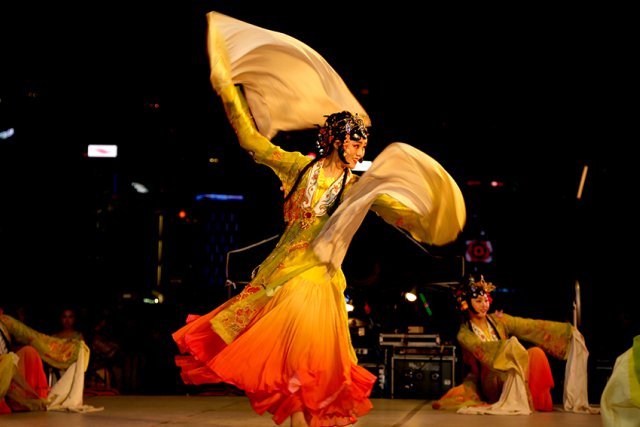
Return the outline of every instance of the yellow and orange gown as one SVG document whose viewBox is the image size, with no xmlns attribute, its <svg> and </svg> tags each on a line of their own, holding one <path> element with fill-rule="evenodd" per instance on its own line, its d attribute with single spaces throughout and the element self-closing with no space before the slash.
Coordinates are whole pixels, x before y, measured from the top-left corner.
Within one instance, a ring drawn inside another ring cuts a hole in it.
<svg viewBox="0 0 640 427">
<path fill-rule="evenodd" d="M 187 324 L 172 334 L 181 354 L 175 358 L 186 384 L 229 383 L 243 390 L 258 414 L 271 413 L 273 421 L 280 425 L 294 412 L 303 411 L 309 426 L 349 426 L 373 407 L 368 397 L 377 377 L 359 365 L 350 338 L 344 293 L 346 283 L 341 264 L 353 235 L 370 209 L 386 221 L 404 229 L 421 242 L 440 245 L 454 241 L 465 223 L 466 211 L 460 190 L 453 179 L 435 160 L 407 144 L 393 142 L 374 160 L 370 169 L 360 177 L 345 169 L 347 179 L 341 203 L 331 217 L 325 212 L 338 195 L 344 175 L 334 180 L 323 175 L 321 159 L 307 170 L 284 206 L 285 229 L 275 248 L 260 266 L 251 282 L 237 295 L 204 316 L 188 316 Z M 312 71 L 310 80 L 300 79 L 300 70 L 311 64 L 325 64 L 313 51 L 304 48 L 305 55 L 299 56 L 301 44 L 285 35 L 271 32 L 210 12 L 209 17 L 209 48 L 212 84 L 223 102 L 227 116 L 237 135 L 240 144 L 258 164 L 266 165 L 280 178 L 285 195 L 290 193 L 298 176 L 311 159 L 299 152 L 286 152 L 268 139 L 277 131 L 307 128 L 324 114 L 341 111 L 333 102 L 314 104 L 315 99 L 326 99 L 321 93 L 329 86 L 353 101 L 348 105 L 360 111 L 341 80 L 326 64 L 319 67 L 324 73 L 318 81 Z M 282 40 L 292 44 L 291 54 L 278 61 Z M 290 59 L 313 58 L 292 70 Z M 292 79 L 296 81 L 305 93 L 286 89 Z M 244 84 L 245 93 L 255 96 L 246 98 L 236 84 Z M 226 48 L 240 50 L 229 59 Z M 311 112 L 310 118 L 298 116 L 302 112 Z M 274 37 L 279 47 L 271 50 Z M 324 85 L 305 84 L 323 81 Z M 291 96 L 283 103 L 285 93 Z"/>
<path fill-rule="evenodd" d="M 254 279 L 236 296 L 205 316 L 200 317 L 172 334 L 180 350 L 191 356 L 178 356 L 177 363 L 182 369 L 182 379 L 188 384 L 224 382 L 232 384 L 245 391 L 256 413 L 271 412 L 276 423 L 280 424 L 295 411 L 305 410 L 313 425 L 348 425 L 372 409 L 368 397 L 377 377 L 359 365 L 350 339 L 344 293 L 346 282 L 341 268 L 333 271 L 330 266 L 319 262 L 310 245 L 329 217 L 326 213 L 320 216 L 302 206 L 309 179 L 317 179 L 317 187 L 310 205 L 314 207 L 335 181 L 324 177 L 321 170 L 312 168 L 285 206 L 285 217 L 289 224 L 274 250 L 261 265 Z M 299 153 L 289 153 L 269 144 L 267 150 L 256 150 L 255 160 L 269 166 L 278 174 L 288 192 L 301 169 L 311 159 Z M 358 178 L 353 174 L 344 193 Z M 398 204 L 398 213 L 405 208 Z"/>
</svg>

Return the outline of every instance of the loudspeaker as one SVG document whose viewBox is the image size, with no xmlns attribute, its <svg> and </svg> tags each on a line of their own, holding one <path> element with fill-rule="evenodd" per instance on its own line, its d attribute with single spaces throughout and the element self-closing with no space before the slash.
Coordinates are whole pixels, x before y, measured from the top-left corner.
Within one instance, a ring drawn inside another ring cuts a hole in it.
<svg viewBox="0 0 640 427">
<path fill-rule="evenodd" d="M 441 357 L 435 356 L 394 356 L 392 362 L 392 398 L 399 398 L 426 399 L 438 399 L 447 391 L 454 386 L 454 357 L 446 356 Z"/>
</svg>

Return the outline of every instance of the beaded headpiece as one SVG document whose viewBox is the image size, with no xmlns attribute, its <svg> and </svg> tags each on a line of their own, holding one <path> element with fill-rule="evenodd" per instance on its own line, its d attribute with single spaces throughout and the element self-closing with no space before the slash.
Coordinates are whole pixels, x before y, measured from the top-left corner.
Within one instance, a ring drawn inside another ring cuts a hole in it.
<svg viewBox="0 0 640 427">
<path fill-rule="evenodd" d="M 336 139 L 340 141 L 344 141 L 347 134 L 353 142 L 368 138 L 369 133 L 366 128 L 364 121 L 357 113 L 355 115 L 347 111 L 332 114 L 328 116 L 323 126 L 318 126 L 319 130 L 316 145 L 318 151 L 319 157 L 325 157 L 333 150 L 333 143 Z"/>
<path fill-rule="evenodd" d="M 466 311 L 469 307 L 469 301 L 483 295 L 487 295 L 490 299 L 490 294 L 496 287 L 490 282 L 486 282 L 481 274 L 479 281 L 476 281 L 474 277 L 470 275 L 469 282 L 454 291 L 454 295 L 457 304 L 460 311 Z"/>
</svg>

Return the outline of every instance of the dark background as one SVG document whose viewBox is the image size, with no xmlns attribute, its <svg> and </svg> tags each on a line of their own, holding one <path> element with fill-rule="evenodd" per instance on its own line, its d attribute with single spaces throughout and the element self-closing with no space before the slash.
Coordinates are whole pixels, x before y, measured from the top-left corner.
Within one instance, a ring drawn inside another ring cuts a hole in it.
<svg viewBox="0 0 640 427">
<path fill-rule="evenodd" d="M 68 6 L 36 3 L 3 6 L 0 129 L 15 128 L 15 136 L 0 142 L 0 305 L 10 311 L 25 308 L 32 325 L 53 332 L 60 309 L 68 304 L 78 309 L 87 329 L 106 311 L 117 320 L 114 329 L 132 352 L 157 347 L 164 365 L 175 351 L 168 337 L 190 313 L 205 313 L 226 298 L 224 254 L 277 234 L 281 223 L 278 183 L 267 169 L 255 166 L 237 144 L 209 82 L 205 45 L 206 11 L 215 10 L 266 28 L 287 33 L 317 50 L 339 73 L 373 119 L 367 157 L 372 160 L 389 142 L 404 141 L 421 149 L 439 161 L 459 183 L 467 203 L 468 222 L 458 241 L 440 248 L 416 244 L 399 231 L 369 216 L 355 237 L 344 266 L 356 302 L 369 304 L 371 321 L 382 331 L 402 331 L 414 323 L 452 340 L 458 323 L 446 282 L 456 282 L 469 273 L 481 273 L 498 286 L 494 307 L 526 317 L 571 321 L 576 280 L 581 289 L 581 327 L 595 363 L 609 366 L 639 332 L 633 256 L 637 223 L 631 204 L 637 191 L 631 188 L 631 155 L 637 132 L 625 131 L 635 117 L 628 12 L 588 6 L 447 7 L 398 2 L 381 6 L 327 1 L 310 6 L 284 4 L 207 1 Z M 491 262 L 467 262 L 461 267 L 468 240 L 492 243 Z M 305 131 L 278 135 L 274 141 L 288 148 L 311 151 L 314 134 Z M 399 295 L 415 285 L 424 291 L 433 314 L 403 302 Z M 87 159 L 87 144 L 118 144 L 118 159 Z M 164 268 L 161 281 L 156 277 L 159 216 L 164 219 Z M 244 195 L 244 202 L 202 202 L 195 197 L 207 193 Z M 233 273 L 241 277 L 254 260 L 245 253 Z M 581 199 L 576 198 L 584 166 L 589 170 Z M 163 304 L 144 304 L 143 299 L 161 293 Z M 130 183 L 142 182 L 151 192 L 139 195 Z M 235 232 L 216 232 L 215 224 L 230 224 Z"/>
</svg>

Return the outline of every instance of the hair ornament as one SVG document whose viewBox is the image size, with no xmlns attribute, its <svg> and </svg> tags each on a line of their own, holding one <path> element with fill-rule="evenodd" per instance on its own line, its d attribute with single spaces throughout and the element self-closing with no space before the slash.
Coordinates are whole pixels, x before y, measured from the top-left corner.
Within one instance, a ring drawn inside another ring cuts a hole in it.
<svg viewBox="0 0 640 427">
<path fill-rule="evenodd" d="M 477 282 L 474 277 L 470 275 L 469 282 L 454 291 L 454 297 L 460 311 L 464 311 L 468 309 L 470 300 L 486 294 L 491 301 L 490 293 L 497 288 L 490 282 L 486 282 L 482 274 Z"/>
<path fill-rule="evenodd" d="M 353 142 L 368 138 L 369 133 L 366 128 L 364 121 L 357 113 L 353 114 L 347 110 L 327 116 L 325 123 L 321 126 L 316 125 L 319 129 L 316 141 L 316 147 L 320 158 L 325 157 L 329 155 L 333 148 L 333 142 L 337 139 L 340 141 L 345 141 L 347 134 Z"/>
</svg>

